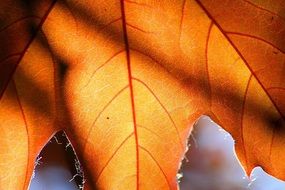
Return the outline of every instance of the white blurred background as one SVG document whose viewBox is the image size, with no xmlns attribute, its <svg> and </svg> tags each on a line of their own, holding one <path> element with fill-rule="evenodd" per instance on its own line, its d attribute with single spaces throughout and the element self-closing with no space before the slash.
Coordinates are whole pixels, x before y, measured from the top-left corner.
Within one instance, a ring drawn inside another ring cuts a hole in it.
<svg viewBox="0 0 285 190">
<path fill-rule="evenodd" d="M 181 190 L 285 190 L 285 182 L 279 180 L 267 174 L 260 167 L 256 167 L 252 172 L 250 177 L 247 177 L 236 156 L 234 150 L 234 141 L 230 134 L 225 131 L 206 116 L 202 116 L 195 125 L 189 140 L 189 149 L 186 155 L 187 161 L 183 160 L 183 165 L 181 170 L 183 177 L 179 179 Z M 59 138 L 51 140 L 43 150 L 38 159 L 38 164 L 35 170 L 34 177 L 31 182 L 30 186 L 30 190 L 75 190 L 79 189 L 78 184 L 82 183 L 82 180 L 75 180 L 77 173 L 76 168 L 72 167 L 75 158 L 70 159 L 70 151 L 73 149 L 69 149 L 69 154 L 65 154 L 67 142 L 64 139 L 59 142 Z"/>
<path fill-rule="evenodd" d="M 183 176 L 180 180 L 180 186 L 181 190 L 256 190 L 285 190 L 285 182 L 279 180 L 269 175 L 263 171 L 261 167 L 256 167 L 252 172 L 250 177 L 247 176 L 235 154 L 234 147 L 234 141 L 231 135 L 215 123 L 207 116 L 202 116 L 197 122 L 194 127 L 191 135 L 189 138 L 190 147 L 186 155 L 186 159 L 183 163 L 182 171 Z"/>
</svg>

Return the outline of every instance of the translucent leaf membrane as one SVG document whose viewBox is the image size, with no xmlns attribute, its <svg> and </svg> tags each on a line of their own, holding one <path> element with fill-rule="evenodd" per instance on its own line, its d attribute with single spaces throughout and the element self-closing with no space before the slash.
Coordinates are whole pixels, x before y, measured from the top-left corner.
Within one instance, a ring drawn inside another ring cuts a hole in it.
<svg viewBox="0 0 285 190">
<path fill-rule="evenodd" d="M 172 1 L 168 0 L 150 0 L 146 1 L 132 0 L 52 0 L 25 1 L 19 0 L 1 0 L 0 7 L 0 146 L 0 189 L 10 190 L 27 189 L 34 165 L 35 157 L 52 134 L 62 129 L 68 134 L 85 169 L 85 190 L 102 189 L 121 190 L 177 189 L 176 176 L 180 161 L 185 151 L 185 142 L 194 121 L 202 114 L 207 114 L 234 137 L 237 154 L 248 175 L 255 166 L 261 166 L 270 174 L 285 181 L 285 104 L 284 45 L 285 25 L 283 12 L 285 8 L 284 0 L 273 0 L 267 3 L 244 0 L 227 1 L 191 0 Z"/>
<path fill-rule="evenodd" d="M 61 131 L 55 134 L 47 143 L 38 156 L 35 161 L 35 167 L 33 175 L 30 184 L 29 190 L 42 190 L 46 189 L 53 190 L 74 190 L 83 189 L 83 171 L 80 164 L 72 145 L 65 133 Z"/>
<path fill-rule="evenodd" d="M 202 116 L 196 123 L 190 136 L 188 144 L 189 148 L 186 154 L 181 168 L 182 178 L 180 178 L 180 190 L 226 190 L 230 189 L 237 190 L 244 190 L 248 189 L 253 190 L 280 190 L 285 189 L 285 182 L 273 177 L 268 174 L 260 167 L 255 167 L 250 176 L 250 177 L 247 176 L 235 153 L 234 146 L 235 142 L 230 134 L 215 123 L 208 117 Z"/>
</svg>

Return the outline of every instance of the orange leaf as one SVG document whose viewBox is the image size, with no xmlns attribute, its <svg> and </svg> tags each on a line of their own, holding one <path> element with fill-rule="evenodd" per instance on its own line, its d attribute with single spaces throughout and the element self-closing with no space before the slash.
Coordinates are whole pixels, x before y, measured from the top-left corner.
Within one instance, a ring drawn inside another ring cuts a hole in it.
<svg viewBox="0 0 285 190">
<path fill-rule="evenodd" d="M 104 0 L 42 1 L 26 4 L 21 1 L 6 0 L 0 4 L 2 27 L 0 38 L 1 42 L 0 87 L 1 96 L 0 105 L 1 136 L 0 145 L 0 168 L 2 172 L 0 176 L 0 188 L 11 189 L 27 188 L 36 156 L 52 134 L 59 130 L 63 129 L 70 138 L 83 165 L 86 179 L 85 189 L 173 189 L 177 189 L 176 175 L 186 147 L 186 139 L 196 119 L 203 114 L 207 114 L 232 134 L 236 142 L 236 150 L 241 161 L 248 172 L 256 165 L 262 166 L 268 173 L 285 180 L 283 159 L 285 155 L 282 150 L 285 144 L 284 131 L 285 98 L 284 89 L 284 44 L 285 25 L 283 11 L 285 7 L 283 1 L 257 3 L 245 0 L 227 1 L 188 0 L 182 1 L 142 1 L 124 0 L 118 1 Z"/>
</svg>

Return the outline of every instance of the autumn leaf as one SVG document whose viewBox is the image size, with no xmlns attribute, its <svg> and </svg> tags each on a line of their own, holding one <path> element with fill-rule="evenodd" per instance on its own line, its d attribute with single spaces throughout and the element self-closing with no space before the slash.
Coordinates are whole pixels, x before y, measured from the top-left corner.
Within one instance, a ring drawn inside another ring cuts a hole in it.
<svg viewBox="0 0 285 190">
<path fill-rule="evenodd" d="M 89 0 L 37 1 L 3 0 L 0 4 L 1 31 L 0 76 L 0 125 L 1 129 L 0 150 L 0 179 L 0 189 L 27 189 L 33 169 L 36 156 L 51 136 L 59 130 L 64 130 L 70 139 L 83 165 L 86 180 L 85 189 L 177 189 L 176 175 L 186 147 L 186 141 L 193 124 L 201 114 L 205 114 L 210 116 L 233 136 L 236 142 L 236 151 L 248 174 L 255 165 L 261 166 L 269 173 L 284 180 L 285 156 L 283 150 L 285 143 L 284 123 L 285 105 L 284 77 L 285 23 L 285 4 L 282 0 L 266 1 L 249 1 L 245 0 L 225 1 L 189 0 L 179 1 Z"/>
</svg>

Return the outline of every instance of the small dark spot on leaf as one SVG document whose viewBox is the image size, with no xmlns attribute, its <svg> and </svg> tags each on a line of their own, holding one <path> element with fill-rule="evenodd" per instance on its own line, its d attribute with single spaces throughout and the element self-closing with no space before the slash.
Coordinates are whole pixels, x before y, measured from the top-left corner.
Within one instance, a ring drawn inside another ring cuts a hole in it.
<svg viewBox="0 0 285 190">
<path fill-rule="evenodd" d="M 274 54 L 278 54 L 278 52 L 277 51 L 273 51 Z"/>
<path fill-rule="evenodd" d="M 109 119 L 109 117 L 106 118 Z"/>
</svg>

